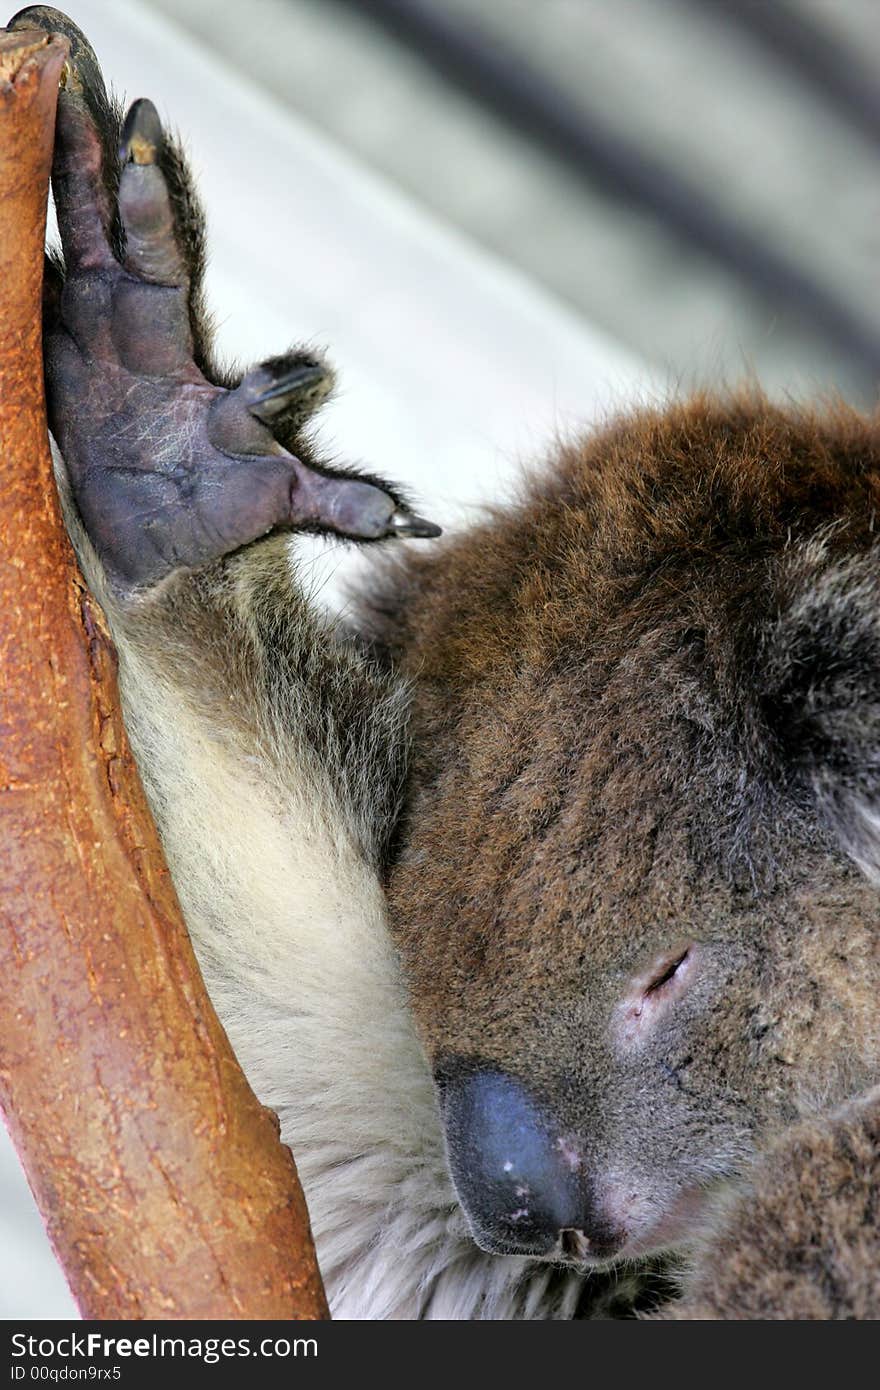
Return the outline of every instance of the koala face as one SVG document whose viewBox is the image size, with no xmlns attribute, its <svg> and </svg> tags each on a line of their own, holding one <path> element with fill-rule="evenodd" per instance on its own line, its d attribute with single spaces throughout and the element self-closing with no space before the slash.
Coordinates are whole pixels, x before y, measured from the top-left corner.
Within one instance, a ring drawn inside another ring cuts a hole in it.
<svg viewBox="0 0 880 1390">
<path fill-rule="evenodd" d="M 529 849 L 530 865 L 501 854 L 505 871 L 490 879 L 484 861 L 498 859 L 494 838 L 507 839 L 507 815 L 498 811 L 470 852 L 459 842 L 458 893 L 426 866 L 436 855 L 437 840 L 419 837 L 397 869 L 395 903 L 421 901 L 419 920 L 398 906 L 397 931 L 417 1018 L 432 1062 L 453 1181 L 477 1243 L 490 1251 L 599 1262 L 677 1248 L 691 1239 L 711 1212 L 719 1187 L 742 1176 L 761 1141 L 805 1108 L 841 1097 L 876 1074 L 880 1047 L 873 997 L 880 980 L 877 891 L 833 850 L 806 852 L 788 844 L 790 859 L 770 890 L 727 884 L 681 853 L 685 834 L 661 809 L 651 827 L 643 810 L 629 833 L 629 864 L 584 853 L 578 814 Z M 548 880 L 525 886 L 538 853 Z M 466 902 L 460 886 L 471 876 L 475 890 Z M 586 862 L 579 872 L 570 867 L 580 848 Z"/>
<path fill-rule="evenodd" d="M 488 1250 L 591 1263 L 679 1248 L 699 1231 L 720 1185 L 739 1179 L 773 1128 L 876 1078 L 880 1067 L 878 890 L 862 870 L 872 859 L 866 839 L 880 788 L 869 771 L 880 734 L 880 594 L 871 539 L 861 532 L 878 486 L 863 464 L 870 441 L 816 435 L 817 425 L 742 403 L 725 411 L 699 407 L 640 423 L 563 458 L 555 475 L 513 512 L 414 568 L 397 654 L 418 675 L 411 802 L 389 878 L 391 919 L 417 1022 L 434 1071 L 452 1178 L 476 1242 Z"/>
<path fill-rule="evenodd" d="M 737 1173 L 752 1147 L 757 1120 L 752 1087 L 744 1083 L 754 1042 L 736 980 L 752 965 L 748 951 L 726 942 L 690 939 L 661 952 L 639 952 L 641 967 L 621 972 L 616 959 L 582 973 L 580 1001 L 568 991 L 564 1044 L 559 1019 L 545 1017 L 527 1048 L 521 1041 L 512 1069 L 495 1061 L 441 1054 L 435 1069 L 451 1170 L 459 1196 L 479 1245 L 500 1253 L 520 1252 L 593 1262 L 645 1254 L 676 1245 L 694 1229 L 717 1184 Z M 553 1054 L 536 1069 L 528 1055 L 537 1053 L 542 1040 Z M 723 1053 L 723 1070 L 705 1063 Z"/>
</svg>

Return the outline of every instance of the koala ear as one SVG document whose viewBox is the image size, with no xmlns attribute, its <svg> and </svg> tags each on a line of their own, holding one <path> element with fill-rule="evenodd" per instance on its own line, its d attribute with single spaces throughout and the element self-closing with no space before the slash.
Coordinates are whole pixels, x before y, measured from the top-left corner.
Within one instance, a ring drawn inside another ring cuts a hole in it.
<svg viewBox="0 0 880 1390">
<path fill-rule="evenodd" d="M 763 712 L 785 780 L 809 789 L 822 821 L 869 877 L 880 884 L 880 547 L 842 559 L 831 554 L 834 535 L 791 552 L 778 594 L 778 613 L 765 627 L 759 649 Z"/>
</svg>

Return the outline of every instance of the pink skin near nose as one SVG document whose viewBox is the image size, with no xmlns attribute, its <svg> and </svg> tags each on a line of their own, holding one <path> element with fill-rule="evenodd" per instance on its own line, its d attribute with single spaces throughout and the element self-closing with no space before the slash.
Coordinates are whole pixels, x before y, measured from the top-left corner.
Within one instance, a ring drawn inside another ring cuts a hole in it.
<svg viewBox="0 0 880 1390">
<path fill-rule="evenodd" d="M 595 1199 L 605 1227 L 616 1233 L 621 1244 L 610 1259 L 633 1258 L 666 1251 L 692 1238 L 711 1201 L 707 1186 L 694 1183 L 663 1198 L 635 1188 L 633 1175 L 609 1174 L 595 1176 Z M 612 1030 L 619 1047 L 628 1050 L 644 1042 L 663 1013 L 682 997 L 694 977 L 701 953 L 693 942 L 684 942 L 652 960 L 649 966 L 635 976 L 613 1013 Z M 566 1255 L 582 1264 L 607 1263 L 607 1258 L 593 1255 L 590 1240 L 583 1231 L 570 1228 L 561 1233 L 560 1243 L 552 1256 Z M 576 1136 L 566 1133 L 556 1138 L 555 1148 L 570 1171 L 577 1174 L 584 1168 L 585 1158 Z M 510 1214 L 513 1221 L 523 1218 L 528 1212 L 524 1207 Z M 517 1188 L 516 1197 L 524 1196 L 523 1189 Z"/>
<path fill-rule="evenodd" d="M 599 1180 L 599 1206 L 609 1227 L 620 1232 L 624 1242 L 613 1258 L 629 1258 L 659 1252 L 687 1239 L 705 1212 L 710 1197 L 705 1187 L 694 1185 L 684 1189 L 658 1208 L 657 1200 L 633 1188 L 632 1179 L 614 1176 Z M 700 954 L 694 942 L 683 943 L 655 958 L 647 968 L 634 977 L 616 1009 L 612 1025 L 617 1044 L 627 1049 L 637 1046 L 647 1039 L 657 1021 L 685 992 L 693 978 Z M 566 1136 L 557 1140 L 557 1147 L 573 1171 L 577 1171 L 582 1161 L 577 1144 Z M 589 1241 L 583 1241 L 578 1255 L 589 1260 Z"/>
<path fill-rule="evenodd" d="M 602 1209 L 616 1228 L 627 1236 L 615 1258 L 634 1258 L 661 1252 L 682 1244 L 692 1237 L 705 1215 L 710 1201 L 708 1188 L 696 1185 L 683 1189 L 665 1208 L 658 1210 L 656 1202 L 621 1183 L 610 1181 L 601 1200 Z"/>
</svg>

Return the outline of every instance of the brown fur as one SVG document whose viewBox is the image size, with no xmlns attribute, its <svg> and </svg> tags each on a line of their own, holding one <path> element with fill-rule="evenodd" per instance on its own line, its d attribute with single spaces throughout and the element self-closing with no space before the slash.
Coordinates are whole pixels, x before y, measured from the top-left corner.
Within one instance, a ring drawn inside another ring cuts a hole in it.
<svg viewBox="0 0 880 1390">
<path fill-rule="evenodd" d="M 414 764 L 407 810 L 389 880 L 391 918 L 422 1037 L 435 1064 L 451 1056 L 514 1073 L 547 1103 L 588 1168 L 624 1174 L 662 1206 L 674 1184 L 734 1178 L 771 1134 L 813 1104 L 835 1103 L 879 1074 L 877 891 L 846 858 L 818 807 L 811 774 L 787 755 L 774 702 L 781 613 L 801 587 L 844 555 L 870 555 L 880 484 L 880 436 L 876 425 L 840 407 L 820 413 L 781 410 L 752 395 L 723 403 L 702 398 L 662 413 L 643 413 L 563 452 L 554 471 L 529 485 L 517 509 L 499 514 L 430 557 L 407 556 L 372 604 L 372 622 L 414 683 Z M 615 1018 L 639 973 L 691 941 L 704 949 L 698 980 L 663 1024 L 658 1044 L 622 1053 L 614 1042 Z M 817 536 L 826 538 L 824 554 L 807 563 Z"/>
<path fill-rule="evenodd" d="M 666 1319 L 875 1319 L 878 1314 L 878 1271 L 880 1267 L 880 1092 L 874 1090 L 869 1096 L 847 1103 L 832 1115 L 800 1124 L 776 1143 L 754 1173 L 751 1192 L 731 1206 L 721 1230 L 701 1248 L 686 1299 L 663 1312 Z"/>
</svg>

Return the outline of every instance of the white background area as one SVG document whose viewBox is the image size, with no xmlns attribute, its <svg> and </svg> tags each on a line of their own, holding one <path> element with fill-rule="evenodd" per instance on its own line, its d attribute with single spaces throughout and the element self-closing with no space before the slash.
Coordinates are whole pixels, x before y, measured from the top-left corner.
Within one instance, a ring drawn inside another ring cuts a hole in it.
<svg viewBox="0 0 880 1390">
<path fill-rule="evenodd" d="M 277 353 L 294 341 L 326 345 L 340 376 L 340 392 L 323 417 L 322 437 L 337 456 L 357 460 L 407 485 L 425 515 L 454 527 L 479 500 L 502 498 L 521 464 L 541 456 L 550 440 L 659 389 L 659 378 L 536 285 L 412 203 L 288 109 L 206 53 L 171 22 L 133 0 L 68 0 L 67 11 L 88 35 L 109 78 L 131 98 L 148 95 L 186 138 L 208 215 L 212 256 L 208 285 L 225 353 L 247 362 Z M 0 1125 L 0 1317 L 63 1318 L 77 1316 L 11 1148 Z M 351 552 L 321 546 L 320 569 L 338 580 Z M 235 8 L 246 44 L 246 6 Z"/>
</svg>

